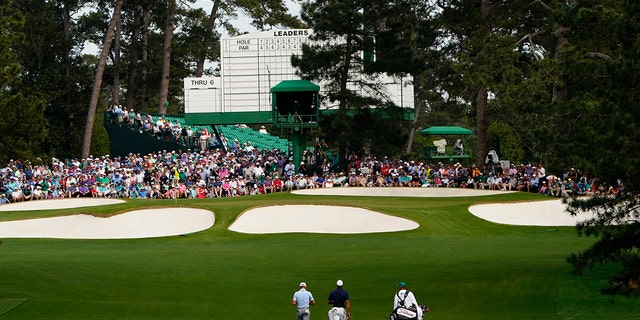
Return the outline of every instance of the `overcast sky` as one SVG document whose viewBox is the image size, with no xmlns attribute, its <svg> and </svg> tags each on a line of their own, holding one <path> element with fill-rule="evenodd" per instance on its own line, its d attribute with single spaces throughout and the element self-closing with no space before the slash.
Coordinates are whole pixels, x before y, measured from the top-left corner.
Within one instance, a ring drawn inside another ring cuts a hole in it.
<svg viewBox="0 0 640 320">
<path fill-rule="evenodd" d="M 245 16 L 239 16 L 235 24 L 241 32 L 252 32 L 257 30 L 250 25 L 251 19 Z M 284 0 L 291 14 L 299 16 L 300 10 L 300 6 L 297 0 Z M 194 7 L 201 7 L 208 15 L 210 12 L 213 4 L 213 0 L 197 0 Z M 220 30 L 225 36 L 224 30 L 220 29 Z"/>
<path fill-rule="evenodd" d="M 251 25 L 251 19 L 245 16 L 239 16 L 234 25 L 242 32 L 253 32 L 257 30 Z M 196 0 L 196 1 L 193 7 L 197 8 L 198 7 L 202 8 L 207 14 L 209 14 L 213 5 L 213 0 Z M 284 0 L 286 4 L 289 9 L 291 14 L 295 15 L 299 15 L 300 11 L 300 6 L 297 0 Z M 100 56 L 100 48 L 95 44 L 90 42 L 86 42 L 83 52 Z M 223 37 L 226 37 L 226 32 L 222 27 L 217 29 L 222 33 Z"/>
</svg>

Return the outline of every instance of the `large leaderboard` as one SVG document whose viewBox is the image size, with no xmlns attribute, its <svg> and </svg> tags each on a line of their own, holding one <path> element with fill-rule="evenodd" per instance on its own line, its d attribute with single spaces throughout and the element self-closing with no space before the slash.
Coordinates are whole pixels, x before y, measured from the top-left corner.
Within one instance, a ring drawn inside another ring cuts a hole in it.
<svg viewBox="0 0 640 320">
<path fill-rule="evenodd" d="M 301 54 L 302 44 L 308 40 L 310 29 L 296 29 L 294 30 L 286 30 L 268 31 L 243 35 L 222 40 L 221 54 L 223 97 L 223 104 L 239 111 L 262 111 L 271 110 L 270 88 L 282 81 L 300 79 L 295 75 L 295 71 L 291 64 L 291 54 Z"/>
<path fill-rule="evenodd" d="M 309 41 L 312 29 L 292 29 L 268 31 L 241 35 L 221 40 L 221 77 L 213 78 L 184 78 L 185 102 L 185 117 L 189 123 L 258 123 L 271 121 L 271 98 L 270 89 L 282 81 L 300 79 L 291 65 L 291 55 L 301 55 L 303 44 Z M 384 91 L 373 90 L 368 92 L 354 86 L 350 89 L 365 95 L 376 95 L 404 108 L 413 108 L 413 88 L 411 79 L 380 75 L 371 81 L 384 85 Z M 323 94 L 323 84 L 319 83 L 321 97 Z M 329 105 L 320 105 L 324 109 L 333 107 Z M 357 80 L 363 81 L 363 76 Z"/>
</svg>

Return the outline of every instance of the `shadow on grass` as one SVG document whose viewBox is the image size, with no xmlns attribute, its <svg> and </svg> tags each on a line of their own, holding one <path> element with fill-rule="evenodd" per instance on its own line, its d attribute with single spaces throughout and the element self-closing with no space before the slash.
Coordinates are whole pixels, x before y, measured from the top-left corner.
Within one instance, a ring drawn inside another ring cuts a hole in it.
<svg viewBox="0 0 640 320">
<path fill-rule="evenodd" d="M 0 316 L 8 313 L 15 309 L 21 305 L 29 301 L 29 298 L 6 298 L 0 297 Z"/>
</svg>

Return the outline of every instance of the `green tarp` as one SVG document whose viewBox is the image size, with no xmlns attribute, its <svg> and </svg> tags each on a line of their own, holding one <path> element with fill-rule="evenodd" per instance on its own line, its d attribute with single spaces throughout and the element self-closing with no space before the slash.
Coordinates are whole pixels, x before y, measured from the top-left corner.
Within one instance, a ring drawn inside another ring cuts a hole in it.
<svg viewBox="0 0 640 320">
<path fill-rule="evenodd" d="M 305 80 L 286 80 L 279 83 L 275 86 L 270 89 L 270 92 L 274 93 L 275 92 L 306 92 L 310 91 L 317 92 L 321 89 L 319 86 L 309 81 Z"/>
<path fill-rule="evenodd" d="M 473 133 L 471 130 L 458 126 L 434 126 L 421 130 L 418 132 L 422 135 L 470 135 Z"/>
</svg>

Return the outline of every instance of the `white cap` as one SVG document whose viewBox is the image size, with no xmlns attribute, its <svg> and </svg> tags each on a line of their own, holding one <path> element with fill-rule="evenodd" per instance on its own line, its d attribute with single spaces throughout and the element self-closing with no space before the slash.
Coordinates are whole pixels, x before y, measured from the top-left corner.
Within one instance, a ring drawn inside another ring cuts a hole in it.
<svg viewBox="0 0 640 320">
<path fill-rule="evenodd" d="M 343 286 L 343 281 L 341 280 L 337 280 L 336 285 L 340 287 Z"/>
<path fill-rule="evenodd" d="M 302 287 L 306 287 L 307 286 L 305 282 L 301 282 L 299 286 Z"/>
</svg>

